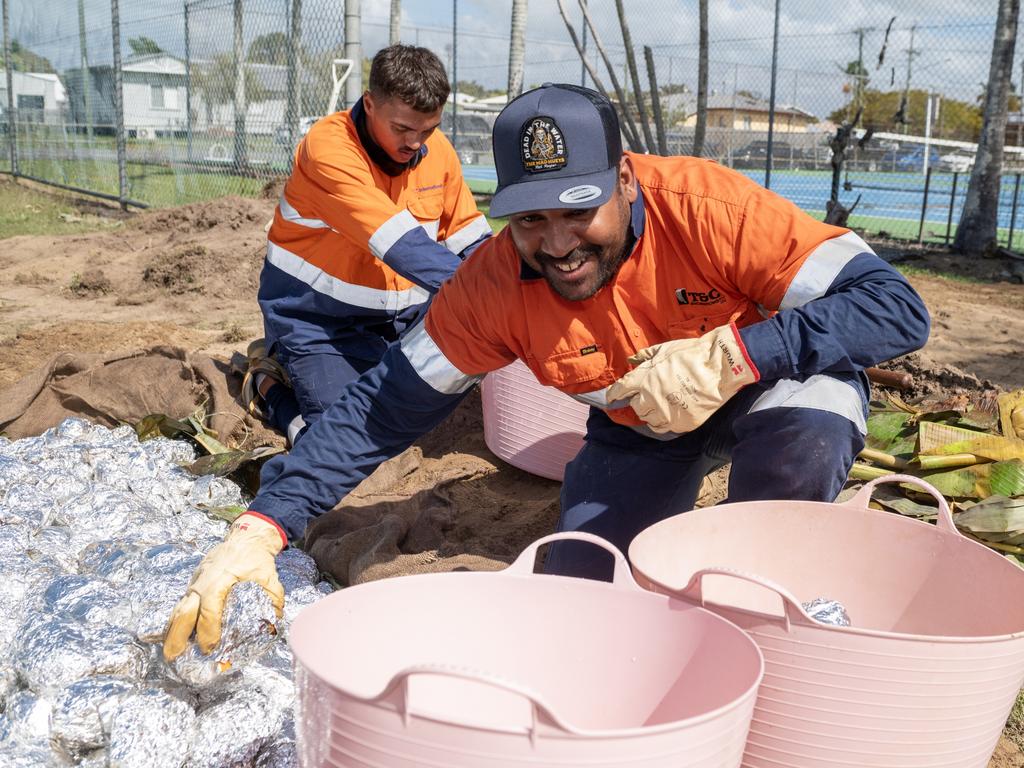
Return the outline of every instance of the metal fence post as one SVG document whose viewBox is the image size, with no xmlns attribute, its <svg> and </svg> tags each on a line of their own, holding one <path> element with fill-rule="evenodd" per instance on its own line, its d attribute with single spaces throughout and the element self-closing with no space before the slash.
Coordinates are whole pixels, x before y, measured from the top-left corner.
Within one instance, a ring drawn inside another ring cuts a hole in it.
<svg viewBox="0 0 1024 768">
<path fill-rule="evenodd" d="M 953 215 L 953 211 L 955 204 L 957 187 L 959 172 L 955 171 L 953 173 L 952 186 L 947 221 L 947 225 L 945 237 L 945 243 L 948 247 L 951 235 L 951 224 Z"/>
<path fill-rule="evenodd" d="M 299 69 L 300 58 L 298 54 L 301 42 L 301 30 L 302 0 L 291 0 L 291 15 L 289 35 L 287 43 L 287 86 L 288 90 L 286 119 L 288 128 L 289 148 L 287 155 L 287 171 L 291 173 L 294 154 L 293 150 L 300 134 L 299 122 L 302 102 L 300 98 L 301 80 Z"/>
<path fill-rule="evenodd" d="M 126 211 L 128 207 L 128 187 L 126 165 L 126 152 L 123 93 L 120 28 L 119 21 L 119 0 L 111 0 L 111 11 L 113 46 L 114 91 L 115 130 L 117 153 L 118 179 L 118 197 L 121 209 Z"/>
<path fill-rule="evenodd" d="M 9 0 L 2 0 L 4 63 L 6 80 L 7 98 L 8 138 L 11 173 L 16 178 L 19 174 L 17 148 L 16 100 L 13 91 L 13 77 L 10 52 L 9 23 Z"/>
<path fill-rule="evenodd" d="M 930 187 L 930 183 L 933 171 L 932 167 L 928 167 L 926 173 L 919 228 L 917 243 L 921 245 L 923 238 L 923 229 L 925 221 Z"/>
<path fill-rule="evenodd" d="M 1011 218 L 1008 236 L 1008 242 L 1007 246 L 1008 250 L 1012 250 L 1017 210 L 1018 196 L 1020 187 L 1021 173 L 1015 174 L 1015 183 L 1012 203 Z"/>
<path fill-rule="evenodd" d="M 189 12 L 190 0 L 184 0 L 184 48 L 186 72 L 185 77 L 186 99 L 186 159 L 190 164 L 193 160 L 193 133 L 192 110 L 192 94 L 190 42 L 190 25 Z"/>
</svg>

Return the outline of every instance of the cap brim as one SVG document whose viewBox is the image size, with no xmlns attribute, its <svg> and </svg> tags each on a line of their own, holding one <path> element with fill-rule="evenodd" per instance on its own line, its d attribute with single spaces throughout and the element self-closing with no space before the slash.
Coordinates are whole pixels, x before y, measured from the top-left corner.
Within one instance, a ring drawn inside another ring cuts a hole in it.
<svg viewBox="0 0 1024 768">
<path fill-rule="evenodd" d="M 490 203 L 489 214 L 493 219 L 524 212 L 554 209 L 577 209 L 598 207 L 609 200 L 618 182 L 619 168 L 616 166 L 607 170 L 579 176 L 529 180 L 511 184 L 496 191 Z"/>
</svg>

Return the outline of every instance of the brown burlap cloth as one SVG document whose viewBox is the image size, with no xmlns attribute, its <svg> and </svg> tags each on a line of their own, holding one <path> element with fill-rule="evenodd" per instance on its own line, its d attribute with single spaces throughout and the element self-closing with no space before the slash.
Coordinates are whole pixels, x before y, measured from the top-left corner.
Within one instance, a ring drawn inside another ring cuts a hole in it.
<svg viewBox="0 0 1024 768">
<path fill-rule="evenodd" d="M 557 519 L 559 484 L 518 471 L 495 458 L 484 445 L 479 396 L 474 392 L 448 420 L 400 456 L 382 465 L 338 506 L 308 527 L 304 545 L 323 570 L 345 586 L 395 575 L 457 570 L 495 570 L 510 562 L 526 545 L 553 530 Z M 264 445 L 284 445 L 281 436 L 247 414 L 239 401 L 241 374 L 229 362 L 165 345 L 126 354 L 111 355 L 62 353 L 0 393 L 0 430 L 12 440 L 38 434 L 74 415 L 110 427 L 123 423 L 134 424 L 146 415 L 159 412 L 180 420 L 198 410 L 210 415 L 207 423 L 226 445 L 247 450 Z"/>
</svg>

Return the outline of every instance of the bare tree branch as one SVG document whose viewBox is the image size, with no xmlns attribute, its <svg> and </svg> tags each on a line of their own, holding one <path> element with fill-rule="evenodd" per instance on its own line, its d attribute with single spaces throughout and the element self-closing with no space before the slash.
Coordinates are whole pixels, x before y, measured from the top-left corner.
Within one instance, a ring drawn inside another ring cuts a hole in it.
<svg viewBox="0 0 1024 768">
<path fill-rule="evenodd" d="M 658 87 L 652 50 L 650 46 L 644 46 L 645 62 L 649 79 L 649 85 L 652 101 L 652 109 L 657 137 L 658 153 L 663 156 L 668 156 L 668 150 Z"/>
<path fill-rule="evenodd" d="M 625 48 L 627 63 L 633 86 L 635 100 L 646 147 L 650 150 L 655 146 L 654 139 L 651 133 L 649 122 L 638 71 L 630 33 L 623 6 L 623 0 L 616 0 L 616 7 Z"/>
<path fill-rule="evenodd" d="M 587 7 L 581 0 L 580 5 L 584 19 L 590 32 L 595 45 L 604 62 L 619 102 L 627 139 L 631 149 L 638 152 L 647 151 L 641 141 L 635 124 L 630 113 L 626 96 L 615 74 L 615 70 L 605 50 L 602 42 L 590 17 Z"/>
</svg>

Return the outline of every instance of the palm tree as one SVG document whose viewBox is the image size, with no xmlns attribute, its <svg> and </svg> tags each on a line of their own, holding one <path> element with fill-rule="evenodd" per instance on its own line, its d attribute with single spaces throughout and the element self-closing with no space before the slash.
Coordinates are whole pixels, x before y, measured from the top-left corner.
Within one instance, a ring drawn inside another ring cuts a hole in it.
<svg viewBox="0 0 1024 768">
<path fill-rule="evenodd" d="M 391 0 L 390 11 L 389 45 L 394 45 L 400 42 L 401 5 L 401 0 Z"/>
<path fill-rule="evenodd" d="M 1020 0 L 999 0 L 988 86 L 985 95 L 982 128 L 963 211 L 953 244 L 953 250 L 969 255 L 979 255 L 993 252 L 997 245 L 997 217 L 1009 93 L 1020 5 Z"/>
<path fill-rule="evenodd" d="M 512 6 L 508 71 L 507 96 L 509 101 L 522 94 L 525 51 L 525 32 L 527 17 L 528 0 L 513 0 Z"/>
</svg>

